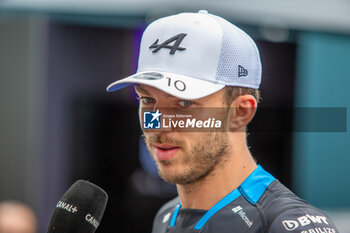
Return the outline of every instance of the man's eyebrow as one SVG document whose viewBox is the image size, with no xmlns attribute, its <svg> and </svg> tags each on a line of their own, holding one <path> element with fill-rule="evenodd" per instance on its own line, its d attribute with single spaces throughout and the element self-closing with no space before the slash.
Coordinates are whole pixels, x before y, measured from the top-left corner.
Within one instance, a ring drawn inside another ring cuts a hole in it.
<svg viewBox="0 0 350 233">
<path fill-rule="evenodd" d="M 134 87 L 136 91 L 143 94 L 150 95 L 149 92 L 144 89 L 138 85 L 134 85 L 136 86 Z"/>
</svg>

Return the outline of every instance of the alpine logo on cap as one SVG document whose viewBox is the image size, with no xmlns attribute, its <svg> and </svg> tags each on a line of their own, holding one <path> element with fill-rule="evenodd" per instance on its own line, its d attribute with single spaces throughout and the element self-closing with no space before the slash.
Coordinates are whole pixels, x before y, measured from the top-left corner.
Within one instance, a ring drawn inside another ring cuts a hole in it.
<svg viewBox="0 0 350 233">
<path fill-rule="evenodd" d="M 153 53 L 157 53 L 160 49 L 165 48 L 170 49 L 170 54 L 174 55 L 177 50 L 183 51 L 181 50 L 186 50 L 186 48 L 180 47 L 179 46 L 182 41 L 187 34 L 183 33 L 178 34 L 168 39 L 162 43 L 158 45 L 159 39 L 158 39 L 148 48 L 153 49 L 154 47 Z M 174 42 L 174 44 L 172 45 L 168 45 L 172 42 Z"/>
<path fill-rule="evenodd" d="M 243 77 L 241 76 L 246 77 L 248 74 L 248 70 L 244 68 L 244 67 L 239 65 L 238 68 L 238 77 Z"/>
</svg>

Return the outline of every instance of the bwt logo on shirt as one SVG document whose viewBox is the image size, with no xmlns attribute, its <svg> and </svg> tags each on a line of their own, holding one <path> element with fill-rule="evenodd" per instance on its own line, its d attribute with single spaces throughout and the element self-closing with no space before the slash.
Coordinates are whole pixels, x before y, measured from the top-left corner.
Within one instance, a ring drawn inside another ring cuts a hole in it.
<svg viewBox="0 0 350 233">
<path fill-rule="evenodd" d="M 143 112 L 143 128 L 146 129 L 160 129 L 161 127 L 161 114 L 163 114 L 159 112 L 159 110 L 155 111 L 157 112 Z"/>
<path fill-rule="evenodd" d="M 297 222 L 296 220 L 286 220 L 282 221 L 282 223 L 287 230 L 290 231 L 291 231 L 299 227 L 299 225 L 304 226 L 308 225 L 312 223 L 319 224 L 324 224 L 329 225 L 329 224 L 326 217 L 324 216 L 316 216 L 310 215 L 306 214 L 308 215 L 302 216 L 297 218 Z"/>
</svg>

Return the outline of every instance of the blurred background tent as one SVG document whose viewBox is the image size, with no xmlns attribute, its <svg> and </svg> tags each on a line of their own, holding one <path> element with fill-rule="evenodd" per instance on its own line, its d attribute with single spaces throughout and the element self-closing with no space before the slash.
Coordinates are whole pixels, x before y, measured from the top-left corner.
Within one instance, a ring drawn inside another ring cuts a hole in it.
<svg viewBox="0 0 350 233">
<path fill-rule="evenodd" d="M 104 218 L 98 232 L 150 232 L 153 216 L 161 204 L 176 195 L 174 187 L 163 182 L 159 178 L 140 137 L 136 100 L 132 88 L 111 94 L 105 92 L 106 85 L 136 71 L 139 41 L 146 25 L 160 17 L 185 11 L 194 12 L 203 9 L 223 17 L 244 29 L 257 43 L 261 54 L 263 67 L 263 79 L 261 87 L 263 99 L 256 117 L 249 127 L 250 134 L 248 140 L 253 154 L 263 166 L 299 195 L 330 214 L 338 225 L 341 232 L 350 232 L 350 190 L 348 164 L 350 163 L 348 121 L 347 110 L 350 105 L 350 1 L 342 0 L 279 1 L 273 0 L 200 1 L 120 0 L 81 1 L 53 0 L 0 0 L 0 199 L 17 199 L 30 204 L 38 215 L 39 232 L 45 232 L 51 214 L 58 199 L 76 179 L 87 179 L 99 185 L 109 193 L 110 199 Z"/>
</svg>

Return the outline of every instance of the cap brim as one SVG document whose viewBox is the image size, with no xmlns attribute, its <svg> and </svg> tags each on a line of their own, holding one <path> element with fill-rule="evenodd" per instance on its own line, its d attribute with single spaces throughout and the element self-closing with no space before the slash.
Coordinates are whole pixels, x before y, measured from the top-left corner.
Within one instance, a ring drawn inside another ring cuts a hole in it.
<svg viewBox="0 0 350 233">
<path fill-rule="evenodd" d="M 142 84 L 151 86 L 167 93 L 171 95 L 179 98 L 191 100 L 192 99 L 198 99 L 207 96 L 216 92 L 220 90 L 226 86 L 222 84 L 213 83 L 203 80 L 182 75 L 157 71 L 147 72 L 143 72 L 137 73 L 133 75 L 118 81 L 114 82 L 107 87 L 107 92 L 112 92 L 123 88 L 132 84 Z"/>
</svg>

